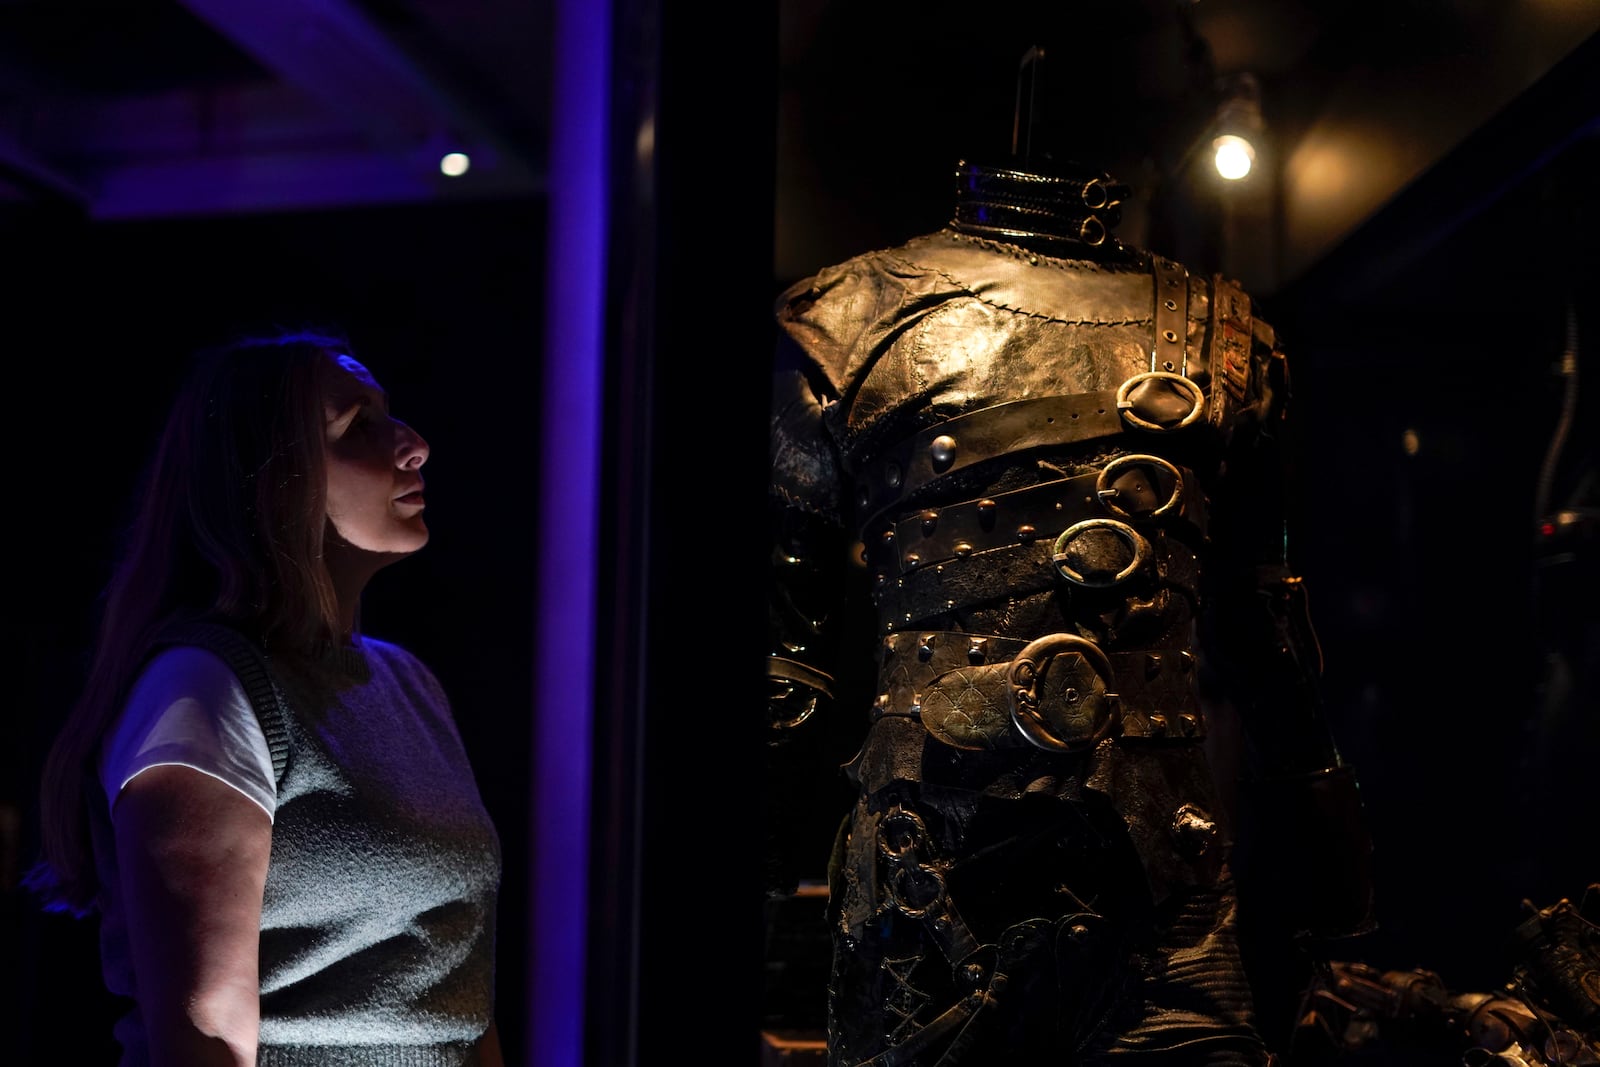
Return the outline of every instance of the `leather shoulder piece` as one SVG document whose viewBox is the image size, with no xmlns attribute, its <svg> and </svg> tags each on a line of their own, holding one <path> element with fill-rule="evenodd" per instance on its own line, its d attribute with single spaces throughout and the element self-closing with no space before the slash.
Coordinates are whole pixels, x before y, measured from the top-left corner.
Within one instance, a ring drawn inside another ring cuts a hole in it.
<svg viewBox="0 0 1600 1067">
<path fill-rule="evenodd" d="M 185 621 L 170 625 L 163 629 L 152 644 L 151 654 L 162 648 L 179 645 L 200 647 L 218 656 L 237 676 L 249 699 L 268 744 L 273 769 L 275 785 L 281 785 L 289 755 L 288 707 L 271 673 L 265 654 L 256 643 L 234 628 L 220 623 L 203 621 Z"/>
<path fill-rule="evenodd" d="M 1244 403 L 1250 388 L 1251 355 L 1254 336 L 1250 299 L 1237 282 L 1218 274 L 1213 279 L 1210 322 L 1208 332 L 1208 362 L 1211 379 L 1209 403 L 1211 422 L 1218 427 L 1226 425 L 1228 414 Z"/>
</svg>

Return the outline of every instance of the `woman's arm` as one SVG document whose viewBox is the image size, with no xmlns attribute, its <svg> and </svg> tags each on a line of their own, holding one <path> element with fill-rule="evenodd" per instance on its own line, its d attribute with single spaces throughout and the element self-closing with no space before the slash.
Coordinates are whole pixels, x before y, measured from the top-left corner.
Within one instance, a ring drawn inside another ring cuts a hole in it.
<svg viewBox="0 0 1600 1067">
<path fill-rule="evenodd" d="M 254 1065 L 259 1031 L 258 947 L 260 918 L 271 840 L 271 821 L 263 810 L 239 791 L 206 774 L 184 766 L 156 766 L 137 774 L 123 789 L 112 812 L 138 1001 L 154 1065 Z"/>
</svg>

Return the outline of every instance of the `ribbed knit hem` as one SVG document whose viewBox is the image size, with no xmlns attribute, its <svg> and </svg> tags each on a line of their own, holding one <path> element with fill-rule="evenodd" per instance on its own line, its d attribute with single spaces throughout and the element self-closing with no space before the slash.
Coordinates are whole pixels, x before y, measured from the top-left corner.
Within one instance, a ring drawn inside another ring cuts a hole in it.
<svg viewBox="0 0 1600 1067">
<path fill-rule="evenodd" d="M 474 1067 L 479 1063 L 475 1043 L 456 1043 L 440 1045 L 410 1046 L 259 1046 L 256 1067 Z"/>
</svg>

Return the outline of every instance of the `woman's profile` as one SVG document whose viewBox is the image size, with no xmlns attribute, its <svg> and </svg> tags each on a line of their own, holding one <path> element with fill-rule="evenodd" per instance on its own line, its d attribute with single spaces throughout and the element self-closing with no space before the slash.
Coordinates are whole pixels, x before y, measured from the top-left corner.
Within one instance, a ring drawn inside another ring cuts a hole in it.
<svg viewBox="0 0 1600 1067">
<path fill-rule="evenodd" d="M 359 603 L 371 577 L 426 545 L 423 437 L 390 413 L 388 395 L 343 339 L 314 332 L 240 340 L 197 356 L 174 399 L 105 591 L 87 677 L 44 767 L 41 792 L 42 857 L 28 881 L 49 908 L 98 917 L 105 986 L 132 1003 L 115 1027 L 124 1067 L 148 1064 L 501 1064 L 494 1018 L 494 935 L 501 852 L 444 692 L 431 670 L 405 649 L 361 631 Z"/>
</svg>

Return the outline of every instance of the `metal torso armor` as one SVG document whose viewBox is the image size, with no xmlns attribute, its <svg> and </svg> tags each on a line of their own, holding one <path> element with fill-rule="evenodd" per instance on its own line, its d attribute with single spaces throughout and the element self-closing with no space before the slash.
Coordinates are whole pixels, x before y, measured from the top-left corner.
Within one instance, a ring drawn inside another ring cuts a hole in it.
<svg viewBox="0 0 1600 1067">
<path fill-rule="evenodd" d="M 859 536 L 877 617 L 878 687 L 863 745 L 848 769 L 861 791 L 832 869 L 835 959 L 830 1001 L 831 1063 L 1037 1062 L 1040 1055 L 1096 1056 L 1188 1046 L 1191 1063 L 1265 1063 L 1232 939 L 1226 837 L 1205 752 L 1196 629 L 1207 595 L 1212 533 L 1233 526 L 1227 571 L 1281 531 L 1251 532 L 1227 506 L 1230 452 L 1280 414 L 1283 366 L 1271 328 L 1253 318 L 1249 299 L 1229 280 L 1195 276 L 1170 259 L 1120 247 L 1069 259 L 950 228 L 834 266 L 790 288 L 777 302 L 779 325 L 799 347 L 815 404 L 800 403 L 775 419 L 775 493 Z"/>
</svg>

